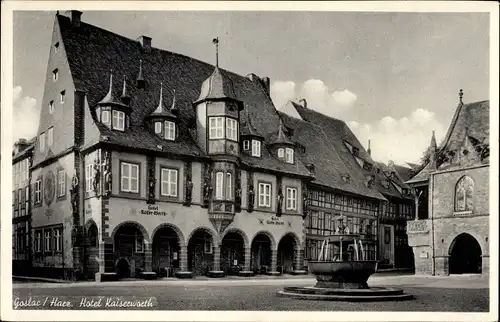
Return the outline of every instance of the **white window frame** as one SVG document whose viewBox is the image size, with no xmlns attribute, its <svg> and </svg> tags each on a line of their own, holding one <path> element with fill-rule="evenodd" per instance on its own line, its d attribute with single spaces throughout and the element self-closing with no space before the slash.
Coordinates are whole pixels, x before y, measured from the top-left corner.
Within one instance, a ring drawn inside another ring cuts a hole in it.
<svg viewBox="0 0 500 322">
<path fill-rule="evenodd" d="M 111 119 L 110 115 L 111 111 L 107 110 L 105 110 L 101 112 L 101 122 L 105 125 L 109 127 L 111 127 Z"/>
<path fill-rule="evenodd" d="M 39 142 L 39 147 L 41 152 L 44 152 L 45 150 L 45 132 L 41 132 L 43 133 L 40 133 Z"/>
<path fill-rule="evenodd" d="M 245 150 L 245 151 L 250 149 L 250 141 L 248 140 L 244 140 L 243 143 L 243 150 Z"/>
<path fill-rule="evenodd" d="M 165 139 L 168 140 L 174 141 L 175 140 L 176 132 L 175 123 L 170 121 L 165 121 Z"/>
<path fill-rule="evenodd" d="M 232 174 L 228 172 L 227 171 L 226 176 L 225 191 L 227 200 L 232 200 L 233 198 L 233 194 L 232 187 L 233 189 L 232 182 Z"/>
<path fill-rule="evenodd" d="M 161 192 L 160 192 L 162 196 L 173 197 L 177 197 L 178 195 L 178 172 L 180 172 L 176 169 L 166 168 L 161 168 Z M 166 185 L 166 190 L 165 192 L 164 185 Z"/>
<path fill-rule="evenodd" d="M 287 187 L 286 190 L 286 209 L 289 210 L 297 210 L 297 188 L 289 187 Z"/>
<path fill-rule="evenodd" d="M 291 148 L 286 148 L 285 151 L 285 162 L 293 164 L 294 162 L 294 150 Z"/>
<path fill-rule="evenodd" d="M 56 82 L 58 80 L 59 76 L 59 71 L 57 68 L 52 71 L 53 77 L 53 81 Z"/>
<path fill-rule="evenodd" d="M 58 170 L 57 175 L 57 195 L 58 197 L 62 197 L 66 195 L 66 175 L 65 170 L 61 169 L 62 170 Z"/>
<path fill-rule="evenodd" d="M 55 105 L 53 100 L 50 100 L 48 106 L 49 104 L 49 114 L 53 114 L 55 109 Z"/>
<path fill-rule="evenodd" d="M 34 203 L 37 204 L 41 204 L 42 200 L 41 199 L 41 188 L 42 180 L 38 179 L 35 183 L 34 193 L 35 197 Z"/>
<path fill-rule="evenodd" d="M 140 172 L 140 168 L 138 164 L 131 163 L 125 162 L 121 162 L 120 167 L 121 172 L 120 185 L 120 192 L 135 193 L 139 193 Z M 127 166 L 128 168 L 128 176 L 125 176 L 124 172 L 124 170 Z M 133 169 L 136 169 L 137 176 L 135 177 L 132 175 L 133 171 Z M 124 183 L 127 182 L 128 184 L 128 188 L 124 188 Z M 134 179 L 136 183 L 134 187 L 132 184 Z"/>
<path fill-rule="evenodd" d="M 51 147 L 52 146 L 54 142 L 54 138 L 53 133 L 54 129 L 55 128 L 51 127 L 47 130 L 47 147 Z"/>
<path fill-rule="evenodd" d="M 91 192 L 93 188 L 93 165 L 94 164 L 90 163 L 85 166 L 85 178 L 86 184 L 85 191 L 87 192 Z"/>
<path fill-rule="evenodd" d="M 283 158 L 285 156 L 284 149 L 285 148 L 279 148 L 278 151 L 278 156 L 279 158 Z"/>
<path fill-rule="evenodd" d="M 52 251 L 51 242 L 52 236 L 52 232 L 50 229 L 46 229 L 45 231 L 44 229 L 44 252 L 50 252 Z"/>
<path fill-rule="evenodd" d="M 29 193 L 30 195 L 29 185 L 25 187 L 25 206 L 26 212 L 28 215 L 29 207 Z"/>
<path fill-rule="evenodd" d="M 224 117 L 210 117 L 209 120 L 209 139 L 223 139 L 224 137 Z"/>
<path fill-rule="evenodd" d="M 35 242 L 34 249 L 35 247 L 35 252 L 40 253 L 38 252 L 42 252 L 42 232 L 41 230 L 37 230 L 36 232 L 35 230 Z"/>
<path fill-rule="evenodd" d="M 62 252 L 62 233 L 61 228 L 57 228 L 55 229 L 54 230 L 53 236 L 54 242 L 54 251 L 57 252 Z"/>
<path fill-rule="evenodd" d="M 224 197 L 224 173 L 219 171 L 215 173 L 215 179 L 216 183 L 215 196 L 216 199 L 223 199 Z"/>
<path fill-rule="evenodd" d="M 238 121 L 232 118 L 226 118 L 226 139 L 236 141 L 238 141 Z"/>
<path fill-rule="evenodd" d="M 122 111 L 113 110 L 112 113 L 112 128 L 115 130 L 125 131 L 125 113 Z"/>
<path fill-rule="evenodd" d="M 156 121 L 154 126 L 155 130 L 155 134 L 161 134 L 162 128 L 162 122 L 158 121 Z"/>
<path fill-rule="evenodd" d="M 270 183 L 259 182 L 258 186 L 259 186 L 258 194 L 259 198 L 259 207 L 263 207 L 270 208 L 271 206 L 271 196 L 272 192 Z"/>
<path fill-rule="evenodd" d="M 252 156 L 257 157 L 261 157 L 261 141 L 257 140 L 252 140 Z"/>
</svg>

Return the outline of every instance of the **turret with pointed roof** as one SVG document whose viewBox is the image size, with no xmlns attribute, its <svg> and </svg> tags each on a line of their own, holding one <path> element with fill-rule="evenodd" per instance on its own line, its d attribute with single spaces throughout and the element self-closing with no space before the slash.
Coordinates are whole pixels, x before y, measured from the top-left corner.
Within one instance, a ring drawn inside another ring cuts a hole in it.
<svg viewBox="0 0 500 322">
<path fill-rule="evenodd" d="M 104 106 L 115 106 L 130 109 L 129 105 L 123 103 L 121 99 L 117 97 L 114 91 L 113 86 L 113 71 L 111 70 L 110 72 L 109 87 L 108 91 L 104 98 L 100 100 L 97 104 L 97 105 Z"/>
<path fill-rule="evenodd" d="M 175 108 L 175 92 L 174 90 L 174 94 L 171 108 L 169 110 L 168 108 L 164 106 L 163 93 L 163 83 L 160 84 L 160 89 L 159 102 L 157 107 L 152 113 L 147 116 L 148 119 L 155 118 L 163 118 L 176 119 L 177 117 L 178 116 L 173 113 L 172 114 L 172 109 Z"/>
</svg>

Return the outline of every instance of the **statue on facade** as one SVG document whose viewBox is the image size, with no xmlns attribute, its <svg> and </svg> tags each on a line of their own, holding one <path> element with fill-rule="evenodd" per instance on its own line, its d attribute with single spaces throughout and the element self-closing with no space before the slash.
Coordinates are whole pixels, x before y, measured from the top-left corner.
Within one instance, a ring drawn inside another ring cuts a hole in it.
<svg viewBox="0 0 500 322">
<path fill-rule="evenodd" d="M 191 180 L 192 179 L 188 177 L 187 181 L 186 182 L 186 187 L 185 202 L 184 204 L 188 206 L 191 204 L 192 200 L 192 194 L 193 184 Z"/>
<path fill-rule="evenodd" d="M 148 192 L 148 198 L 150 201 L 154 201 L 155 199 L 155 188 L 157 180 L 155 177 L 154 172 L 154 167 L 150 167 L 149 169 Z"/>
<path fill-rule="evenodd" d="M 235 211 L 239 212 L 240 210 L 241 212 L 241 197 L 242 191 L 241 187 L 238 186 L 236 189 L 235 196 Z"/>
<path fill-rule="evenodd" d="M 308 216 L 309 212 L 309 202 L 308 195 L 307 191 L 304 191 L 302 201 L 302 209 L 303 213 L 302 217 L 305 219 Z"/>
<path fill-rule="evenodd" d="M 253 185 L 251 185 L 249 186 L 248 197 L 248 211 L 251 212 L 253 211 L 255 198 L 255 194 Z"/>
<path fill-rule="evenodd" d="M 94 173 L 93 184 L 93 189 L 96 195 L 98 194 L 98 189 L 100 181 L 100 165 L 98 160 L 96 159 L 93 166 Z"/>
<path fill-rule="evenodd" d="M 282 189 L 280 188 L 277 195 L 277 216 L 281 216 L 282 212 L 283 201 L 284 197 L 282 191 Z"/>
<path fill-rule="evenodd" d="M 71 186 L 70 188 L 71 202 L 72 210 L 74 214 L 78 212 L 78 197 L 79 193 L 78 189 L 79 185 L 79 181 L 77 176 L 76 173 L 75 173 L 72 178 Z"/>
<path fill-rule="evenodd" d="M 108 196 L 111 194 L 112 186 L 111 162 L 111 156 L 109 152 L 105 150 L 104 157 L 104 167 L 103 178 L 104 188 L 103 195 Z"/>
<path fill-rule="evenodd" d="M 208 207 L 209 200 L 213 189 L 210 182 L 210 178 L 206 176 L 203 188 L 203 205 L 206 207 Z"/>
</svg>

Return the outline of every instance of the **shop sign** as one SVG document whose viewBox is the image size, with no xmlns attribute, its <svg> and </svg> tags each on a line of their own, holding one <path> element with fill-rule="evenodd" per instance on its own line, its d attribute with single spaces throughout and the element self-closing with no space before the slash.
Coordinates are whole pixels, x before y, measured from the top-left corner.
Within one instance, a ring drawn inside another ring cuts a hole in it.
<svg viewBox="0 0 500 322">
<path fill-rule="evenodd" d="M 158 205 L 148 205 L 147 209 L 141 209 L 140 212 L 141 215 L 145 215 L 162 216 L 167 216 L 167 212 L 164 211 L 160 211 Z"/>
<path fill-rule="evenodd" d="M 276 216 L 272 216 L 271 219 L 272 220 L 267 220 L 266 223 L 270 225 L 284 225 L 284 221 L 280 220 L 282 219 Z"/>
</svg>

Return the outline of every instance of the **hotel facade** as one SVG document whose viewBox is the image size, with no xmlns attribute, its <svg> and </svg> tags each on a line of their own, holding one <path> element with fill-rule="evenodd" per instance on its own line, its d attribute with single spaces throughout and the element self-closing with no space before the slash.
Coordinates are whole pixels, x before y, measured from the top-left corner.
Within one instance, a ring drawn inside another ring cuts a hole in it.
<svg viewBox="0 0 500 322">
<path fill-rule="evenodd" d="M 219 68 L 217 39 L 212 40 L 217 53 L 215 66 L 178 54 L 152 47 L 152 39 L 146 36 L 132 40 L 83 22 L 79 11 L 71 11 L 66 15 L 56 14 L 54 25 L 39 126 L 30 169 L 31 181 L 31 238 L 32 274 L 67 278 L 104 280 L 131 277 L 154 278 L 161 276 L 191 277 L 197 275 L 218 277 L 230 274 L 245 276 L 256 274 L 306 273 L 308 259 L 316 259 L 325 235 L 345 232 L 360 235 L 368 258 L 377 259 L 380 253 L 378 239 L 381 214 L 386 212 L 388 202 L 385 194 L 402 196 L 395 184 L 383 174 L 344 122 L 323 116 L 307 107 L 307 101 L 291 102 L 278 112 L 270 99 L 270 79 L 252 74 L 243 77 Z"/>
</svg>

